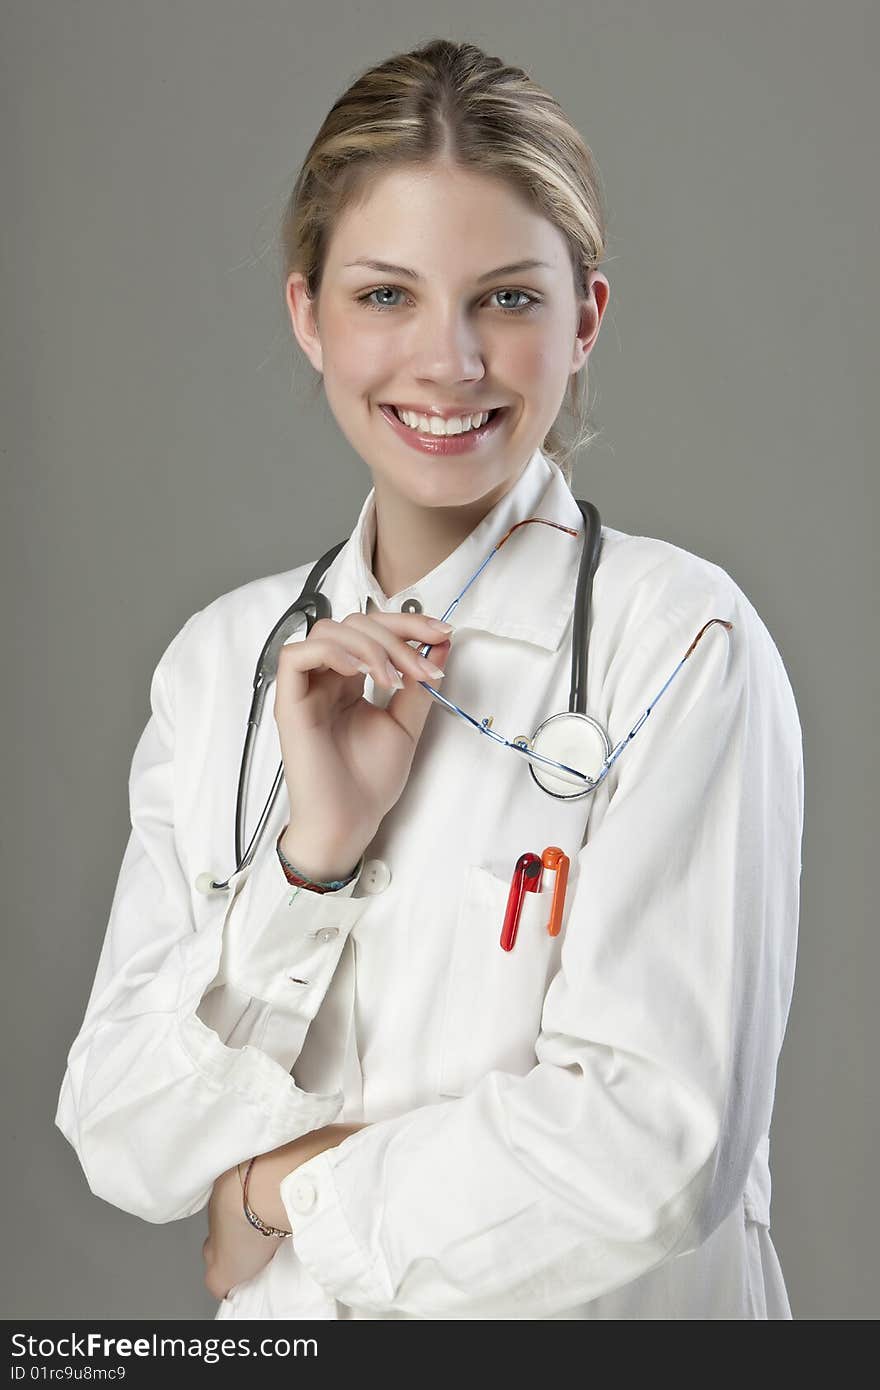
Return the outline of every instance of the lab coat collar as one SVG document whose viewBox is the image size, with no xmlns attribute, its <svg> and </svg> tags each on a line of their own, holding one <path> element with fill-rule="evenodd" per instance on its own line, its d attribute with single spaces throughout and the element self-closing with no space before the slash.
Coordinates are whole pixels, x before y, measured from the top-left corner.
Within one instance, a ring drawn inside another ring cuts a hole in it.
<svg viewBox="0 0 880 1390">
<path fill-rule="evenodd" d="M 583 518 L 560 467 L 538 447 L 513 487 L 448 557 L 422 578 L 390 597 L 384 594 L 371 568 L 376 525 L 375 488 L 367 495 L 353 532 L 328 571 L 325 585 L 333 595 L 334 613 L 367 612 L 368 599 L 382 612 L 401 612 L 407 599 L 416 599 L 425 614 L 440 616 L 509 527 L 529 516 L 539 516 L 578 529 L 577 539 L 546 525 L 526 527 L 515 533 L 486 567 L 450 618 L 456 630 L 475 629 L 533 643 L 550 651 L 557 650 L 572 613 L 582 544 Z"/>
</svg>

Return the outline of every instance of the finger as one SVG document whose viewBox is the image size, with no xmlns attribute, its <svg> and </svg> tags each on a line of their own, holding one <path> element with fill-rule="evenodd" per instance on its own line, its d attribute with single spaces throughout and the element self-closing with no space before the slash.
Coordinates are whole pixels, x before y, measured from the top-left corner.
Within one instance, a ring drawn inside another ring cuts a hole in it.
<svg viewBox="0 0 880 1390">
<path fill-rule="evenodd" d="M 401 727 L 405 729 L 414 743 L 420 738 L 430 710 L 437 702 L 431 694 L 418 683 L 419 679 L 405 682 L 404 688 L 396 690 L 385 709 Z M 432 652 L 432 656 L 440 670 L 444 669 L 452 644 L 446 640 L 435 645 Z M 431 687 L 434 683 L 429 679 L 426 683 Z"/>
<path fill-rule="evenodd" d="M 423 615 L 407 614 L 382 614 L 375 617 L 353 613 L 341 622 L 323 618 L 315 623 L 306 639 L 282 646 L 278 662 L 276 700 L 295 703 L 305 699 L 309 691 L 309 672 L 331 670 L 348 678 L 364 666 L 377 684 L 392 688 L 397 684 L 396 670 L 401 670 L 415 680 L 438 679 L 433 667 L 442 669 L 439 662 L 421 657 L 403 638 L 408 635 L 421 642 L 437 642 L 437 624 Z"/>
<path fill-rule="evenodd" d="M 345 634 L 342 639 L 350 649 L 353 645 L 347 634 L 353 631 L 364 634 L 379 645 L 374 649 L 376 662 L 368 661 L 371 676 L 386 685 L 395 685 L 394 675 L 389 671 L 390 680 L 385 678 L 382 656 L 391 663 L 392 669 L 419 681 L 441 679 L 443 668 L 430 654 L 432 646 L 449 639 L 451 632 L 442 632 L 442 627 L 452 628 L 424 615 L 397 613 L 364 615 L 355 613 L 346 617 L 341 625 Z"/>
<path fill-rule="evenodd" d="M 287 706 L 301 702 L 308 696 L 310 688 L 310 673 L 334 674 L 343 679 L 349 679 L 358 673 L 357 663 L 364 658 L 349 651 L 327 628 L 319 632 L 317 622 L 307 639 L 283 645 L 279 653 L 276 677 L 275 706 L 276 716 L 280 704 Z M 340 627 L 329 620 L 320 620 L 328 623 L 330 629 Z"/>
</svg>

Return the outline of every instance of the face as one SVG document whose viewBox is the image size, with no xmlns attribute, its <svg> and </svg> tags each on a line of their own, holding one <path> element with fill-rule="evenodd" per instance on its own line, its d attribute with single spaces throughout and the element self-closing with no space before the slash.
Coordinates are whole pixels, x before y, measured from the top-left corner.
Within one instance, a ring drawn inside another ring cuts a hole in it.
<svg viewBox="0 0 880 1390">
<path fill-rule="evenodd" d="M 377 493 L 417 507 L 461 507 L 485 513 L 514 483 L 556 419 L 571 375 L 583 366 L 595 341 L 608 295 L 608 281 L 596 270 L 590 273 L 586 300 L 576 300 L 568 247 L 560 231 L 502 182 L 443 164 L 426 170 L 394 169 L 372 183 L 367 200 L 343 214 L 330 239 L 319 296 L 310 301 L 301 274 L 293 273 L 287 283 L 288 306 L 297 340 L 323 378 L 327 399 L 341 430 L 372 472 Z M 499 408 L 486 427 L 454 437 L 415 434 L 408 425 L 388 418 L 392 404 L 443 418 Z M 543 264 L 499 273 L 499 269 L 525 260 Z M 380 261 L 397 269 L 371 269 L 364 261 Z"/>
</svg>

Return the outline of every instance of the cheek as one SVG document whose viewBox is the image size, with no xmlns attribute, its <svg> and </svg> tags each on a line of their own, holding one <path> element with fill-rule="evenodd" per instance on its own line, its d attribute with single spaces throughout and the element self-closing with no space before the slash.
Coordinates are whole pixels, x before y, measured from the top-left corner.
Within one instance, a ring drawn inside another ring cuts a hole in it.
<svg viewBox="0 0 880 1390">
<path fill-rule="evenodd" d="M 355 393 L 369 391 L 373 382 L 378 385 L 388 378 L 389 373 L 399 369 L 400 353 L 393 336 L 387 332 L 371 332 L 368 327 L 360 327 L 356 319 L 352 325 L 349 321 L 333 339 L 332 348 L 325 354 L 325 362 L 332 365 L 333 376 L 343 391 Z"/>
<path fill-rule="evenodd" d="M 540 393 L 548 383 L 557 378 L 565 363 L 565 346 L 558 334 L 543 333 L 534 335 L 524 334 L 515 340 L 508 341 L 501 350 L 505 379 L 521 386 L 524 395 Z"/>
<path fill-rule="evenodd" d="M 521 356 L 511 374 L 511 378 L 525 399 L 535 404 L 546 396 L 550 384 L 554 379 L 552 359 L 550 352 L 532 352 Z"/>
</svg>

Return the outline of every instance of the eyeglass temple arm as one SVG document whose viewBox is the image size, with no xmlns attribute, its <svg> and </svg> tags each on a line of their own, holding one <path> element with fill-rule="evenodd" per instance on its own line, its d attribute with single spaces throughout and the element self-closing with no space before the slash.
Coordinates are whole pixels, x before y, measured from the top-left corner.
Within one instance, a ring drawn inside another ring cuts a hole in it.
<svg viewBox="0 0 880 1390">
<path fill-rule="evenodd" d="M 527 518 L 513 525 L 496 544 L 485 559 L 467 582 L 459 594 L 452 602 L 442 616 L 441 621 L 446 621 L 458 605 L 468 590 L 477 579 L 494 556 L 517 529 L 521 526 L 538 523 L 547 525 L 563 531 L 574 537 L 579 534 L 576 530 L 561 523 L 555 522 L 545 518 Z M 430 650 L 430 644 L 423 643 L 420 647 Z"/>
<path fill-rule="evenodd" d="M 620 740 L 602 765 L 599 780 L 606 775 L 612 765 L 620 755 L 627 743 L 633 739 L 657 703 L 689 657 L 694 651 L 701 638 L 708 628 L 716 623 L 730 631 L 734 628 L 732 622 L 719 618 L 712 618 L 706 622 L 698 632 L 674 670 L 625 737 Z"/>
</svg>

